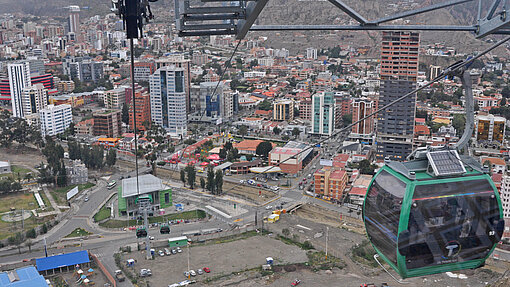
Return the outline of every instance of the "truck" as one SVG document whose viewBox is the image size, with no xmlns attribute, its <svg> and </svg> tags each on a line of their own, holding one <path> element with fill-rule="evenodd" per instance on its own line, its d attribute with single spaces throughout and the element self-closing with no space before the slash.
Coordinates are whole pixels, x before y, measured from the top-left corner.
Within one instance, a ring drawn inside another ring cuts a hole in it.
<svg viewBox="0 0 510 287">
<path fill-rule="evenodd" d="M 117 281 L 121 282 L 125 281 L 125 276 L 123 275 L 121 270 L 116 270 L 115 272 L 115 276 L 117 280 Z"/>
</svg>

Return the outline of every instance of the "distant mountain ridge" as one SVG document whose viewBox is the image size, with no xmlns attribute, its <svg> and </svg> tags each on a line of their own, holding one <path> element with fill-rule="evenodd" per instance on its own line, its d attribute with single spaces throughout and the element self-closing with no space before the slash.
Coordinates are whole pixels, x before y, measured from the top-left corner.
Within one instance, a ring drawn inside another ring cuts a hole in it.
<svg viewBox="0 0 510 287">
<path fill-rule="evenodd" d="M 270 0 L 257 20 L 256 24 L 357 24 L 352 20 L 348 23 L 349 17 L 343 12 L 328 1 L 308 0 Z M 373 52 L 377 51 L 380 38 L 380 32 L 374 32 L 358 31 L 354 32 L 344 31 L 340 32 L 318 31 L 303 32 L 299 31 L 283 31 L 279 32 L 264 32 L 252 33 L 248 35 L 261 35 L 269 37 L 268 42 L 274 48 L 285 47 L 289 49 L 303 49 L 302 44 L 319 48 L 325 48 L 343 44 L 356 46 L 363 45 L 373 47 Z M 22 12 L 31 15 L 65 17 L 69 12 L 64 8 L 70 5 L 77 5 L 90 8 L 82 10 L 82 18 L 110 13 L 111 0 L 0 0 L 0 13 Z M 393 0 L 343 0 L 360 14 L 370 20 L 406 10 L 447 1 L 448 0 L 415 0 L 413 5 L 408 3 L 411 1 Z M 409 23 L 439 25 L 469 25 L 475 22 L 477 11 L 476 6 L 477 0 L 460 5 L 427 13 L 422 15 L 406 18 Z M 475 51 L 487 46 L 485 42 L 475 39 L 471 33 L 435 32 L 421 32 L 422 43 L 426 44 L 437 42 L 456 47 L 460 51 Z M 161 0 L 151 5 L 173 10 L 173 0 Z M 491 1 L 483 1 L 486 10 Z M 202 3 L 198 0 L 195 0 L 191 3 Z M 209 5 L 219 5 L 217 2 Z M 173 17 L 167 21 L 173 21 Z"/>
</svg>

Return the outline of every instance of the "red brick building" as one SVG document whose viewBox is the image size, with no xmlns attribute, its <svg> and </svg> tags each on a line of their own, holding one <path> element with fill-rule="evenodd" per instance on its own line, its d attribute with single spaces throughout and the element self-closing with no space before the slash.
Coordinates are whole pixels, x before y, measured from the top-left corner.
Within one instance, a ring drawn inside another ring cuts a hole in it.
<svg viewBox="0 0 510 287">
<path fill-rule="evenodd" d="M 145 92 L 135 92 L 135 108 L 136 112 L 137 130 L 145 130 L 143 123 L 146 122 L 150 123 L 151 122 L 150 99 L 150 95 Z M 134 128 L 133 113 L 133 105 L 130 105 L 129 120 L 129 125 L 132 129 Z"/>
<path fill-rule="evenodd" d="M 315 193 L 324 197 L 327 199 L 341 200 L 345 189 L 347 184 L 348 179 L 347 174 L 345 170 L 335 169 L 327 169 L 325 168 L 318 171 L 314 174 L 314 179 Z"/>
</svg>

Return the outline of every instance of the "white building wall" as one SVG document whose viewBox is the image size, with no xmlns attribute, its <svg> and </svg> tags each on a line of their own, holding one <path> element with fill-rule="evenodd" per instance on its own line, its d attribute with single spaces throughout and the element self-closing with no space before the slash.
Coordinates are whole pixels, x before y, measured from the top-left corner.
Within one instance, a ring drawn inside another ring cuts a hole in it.
<svg viewBox="0 0 510 287">
<path fill-rule="evenodd" d="M 54 105 L 49 105 L 43 109 L 39 112 L 41 128 L 41 134 L 44 138 L 46 135 L 53 136 L 62 133 L 68 128 L 72 121 L 72 112 L 71 105 L 66 104 L 56 106 Z"/>
<path fill-rule="evenodd" d="M 16 63 L 8 64 L 7 68 L 8 72 L 8 76 L 10 88 L 12 111 L 13 117 L 24 117 L 23 109 L 22 98 L 23 89 L 27 87 L 31 86 L 30 70 L 28 61 L 21 63 Z"/>
</svg>

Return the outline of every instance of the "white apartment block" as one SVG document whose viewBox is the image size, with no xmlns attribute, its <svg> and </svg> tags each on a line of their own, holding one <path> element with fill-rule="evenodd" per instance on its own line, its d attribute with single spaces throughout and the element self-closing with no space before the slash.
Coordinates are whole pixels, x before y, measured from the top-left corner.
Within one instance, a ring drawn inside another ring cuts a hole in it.
<svg viewBox="0 0 510 287">
<path fill-rule="evenodd" d="M 150 93 L 151 115 L 152 121 L 163 127 L 171 136 L 176 137 L 185 136 L 187 132 L 186 92 L 185 87 L 185 69 L 173 65 L 161 67 L 150 77 Z"/>
<path fill-rule="evenodd" d="M 306 51 L 306 58 L 309 59 L 317 59 L 317 49 L 313 48 L 307 48 Z"/>
<path fill-rule="evenodd" d="M 43 84 L 38 83 L 38 84 L 24 88 L 22 94 L 22 105 L 23 117 L 25 118 L 30 115 L 34 114 L 38 114 L 39 111 L 47 107 L 48 103 L 48 98 L 47 91 Z"/>
<path fill-rule="evenodd" d="M 46 135 L 53 136 L 62 133 L 68 128 L 72 121 L 72 112 L 71 105 L 66 104 L 56 106 L 54 105 L 49 105 L 43 109 L 39 112 L 41 128 L 41 134 L 44 138 Z"/>
<path fill-rule="evenodd" d="M 31 81 L 29 64 L 27 61 L 22 63 L 14 63 L 8 64 L 7 68 L 10 90 L 12 109 L 12 113 L 14 117 L 24 118 L 23 107 L 22 96 L 24 88 L 31 86 Z"/>
<path fill-rule="evenodd" d="M 126 94 L 125 90 L 127 89 L 124 87 L 120 87 L 115 89 L 111 90 L 105 92 L 104 97 L 104 102 L 105 108 L 110 109 L 121 109 L 125 102 Z"/>
</svg>

